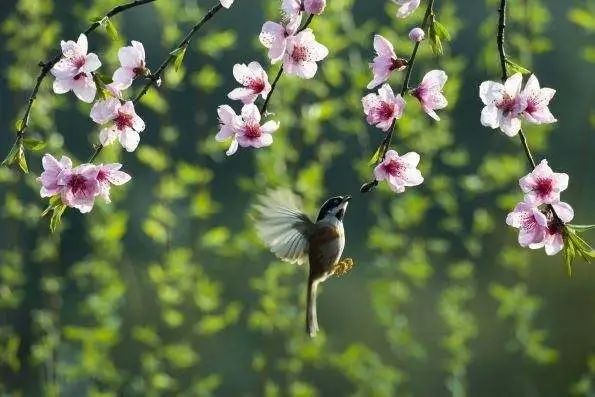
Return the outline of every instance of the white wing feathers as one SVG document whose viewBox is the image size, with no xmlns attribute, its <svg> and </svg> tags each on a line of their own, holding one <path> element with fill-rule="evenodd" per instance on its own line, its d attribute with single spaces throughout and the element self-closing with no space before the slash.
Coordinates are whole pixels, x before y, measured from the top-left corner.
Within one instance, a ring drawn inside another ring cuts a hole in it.
<svg viewBox="0 0 595 397">
<path fill-rule="evenodd" d="M 260 237 L 263 241 L 278 258 L 290 263 L 296 263 L 300 265 L 308 259 L 308 239 L 314 225 L 307 215 L 302 212 L 299 198 L 288 190 L 274 190 L 264 196 L 260 196 L 254 208 L 256 212 L 256 228 Z"/>
</svg>

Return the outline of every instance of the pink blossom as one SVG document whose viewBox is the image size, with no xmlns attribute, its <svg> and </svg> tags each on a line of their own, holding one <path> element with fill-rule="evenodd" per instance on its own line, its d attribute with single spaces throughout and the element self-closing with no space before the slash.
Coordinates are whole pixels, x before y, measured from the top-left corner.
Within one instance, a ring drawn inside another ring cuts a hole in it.
<svg viewBox="0 0 595 397">
<path fill-rule="evenodd" d="M 110 197 L 110 189 L 111 185 L 121 186 L 131 180 L 131 176 L 130 175 L 120 170 L 122 165 L 118 163 L 111 164 L 101 164 L 97 166 L 98 171 L 96 178 L 98 182 L 98 195 L 105 199 L 106 202 L 111 202 Z"/>
<path fill-rule="evenodd" d="M 425 36 L 425 34 L 424 30 L 418 27 L 415 27 L 410 31 L 408 36 L 411 40 L 415 42 L 419 42 L 423 40 Z"/>
<path fill-rule="evenodd" d="M 109 98 L 103 101 L 99 101 L 94 104 L 91 110 L 90 117 L 97 123 L 101 125 L 107 125 L 101 130 L 99 138 L 102 145 L 108 145 L 114 142 L 117 138 L 122 146 L 129 152 L 134 151 L 138 145 L 140 138 L 139 132 L 142 132 L 145 128 L 145 124 L 141 118 L 136 114 L 133 103 L 130 100 L 122 104 L 119 99 L 113 98 Z"/>
<path fill-rule="evenodd" d="M 220 129 L 215 138 L 219 142 L 229 139 L 231 136 L 232 140 L 230 146 L 226 153 L 229 156 L 233 155 L 237 150 L 238 146 L 238 142 L 236 138 L 236 131 L 233 124 L 234 119 L 238 117 L 233 109 L 228 105 L 220 105 L 217 110 L 219 121 L 219 125 Z"/>
<path fill-rule="evenodd" d="M 294 18 L 301 15 L 305 10 L 304 0 L 283 0 L 281 8 L 286 17 L 290 19 Z"/>
<path fill-rule="evenodd" d="M 92 210 L 95 198 L 99 192 L 99 184 L 97 177 L 99 169 L 92 164 L 83 164 L 67 172 L 63 172 L 58 180 L 58 184 L 62 186 L 61 193 L 62 202 L 69 207 L 77 208 L 82 213 L 87 213 Z"/>
<path fill-rule="evenodd" d="M 395 70 L 399 71 L 405 69 L 408 61 L 397 57 L 392 44 L 381 35 L 376 34 L 374 37 L 374 48 L 376 52 L 376 56 L 369 65 L 373 73 L 373 79 L 367 86 L 368 89 L 372 89 L 388 80 L 392 72 Z"/>
<path fill-rule="evenodd" d="M 290 19 L 286 26 L 270 21 L 268 21 L 263 24 L 259 39 L 265 48 L 269 49 L 268 55 L 272 63 L 274 64 L 283 58 L 287 47 L 288 38 L 295 35 L 301 22 L 301 16 L 297 16 Z"/>
<path fill-rule="evenodd" d="M 376 125 L 376 127 L 384 131 L 388 131 L 392 125 L 395 119 L 399 119 L 403 112 L 405 106 L 405 102 L 399 93 L 396 97 L 389 84 L 385 84 L 378 90 L 378 94 L 371 93 L 362 98 L 362 101 L 364 112 L 367 116 L 367 120 L 370 125 Z"/>
<path fill-rule="evenodd" d="M 286 50 L 283 60 L 284 71 L 288 74 L 293 74 L 305 79 L 310 79 L 316 74 L 318 67 L 316 62 L 323 60 L 328 54 L 328 49 L 323 45 L 317 42 L 311 29 L 305 29 L 296 35 L 288 38 Z"/>
<path fill-rule="evenodd" d="M 419 100 L 423 109 L 429 116 L 438 121 L 441 119 L 439 117 L 434 110 L 445 108 L 448 103 L 442 92 L 443 86 L 447 80 L 447 76 L 445 72 L 441 70 L 433 70 L 425 74 L 420 85 L 411 91 L 411 94 Z"/>
<path fill-rule="evenodd" d="M 479 93 L 481 99 L 485 106 L 481 113 L 481 124 L 492 129 L 499 128 L 507 135 L 511 137 L 517 135 L 521 127 L 521 121 L 520 116 L 523 111 L 523 102 L 520 97 L 520 93 L 522 82 L 522 75 L 517 73 L 508 78 L 504 84 L 492 81 L 486 81 L 481 83 Z"/>
<path fill-rule="evenodd" d="M 40 192 L 41 197 L 50 197 L 60 193 L 62 186 L 58 183 L 63 173 L 71 172 L 72 162 L 67 156 L 62 156 L 59 161 L 49 154 L 45 154 L 42 158 L 42 163 L 44 170 L 37 180 L 40 181 L 42 186 Z"/>
<path fill-rule="evenodd" d="M 275 121 L 269 121 L 262 125 L 260 124 L 261 116 L 258 108 L 253 104 L 248 104 L 243 106 L 241 113 L 241 116 L 235 116 L 232 123 L 239 146 L 244 147 L 250 147 L 259 148 L 268 146 L 272 144 L 273 139 L 271 134 L 279 128 L 279 123 Z"/>
<path fill-rule="evenodd" d="M 520 202 L 515 207 L 513 211 L 507 215 L 506 221 L 507 225 L 514 227 L 519 229 L 518 241 L 521 246 L 533 248 L 542 243 L 545 237 L 547 226 L 547 217 L 533 204 L 525 202 Z"/>
<path fill-rule="evenodd" d="M 73 41 L 61 41 L 62 53 L 62 57 L 53 67 L 50 71 L 56 78 L 53 84 L 54 93 L 61 94 L 73 91 L 78 98 L 84 102 L 91 103 L 95 97 L 96 91 L 96 85 L 93 79 L 92 73 L 100 67 L 101 63 L 95 53 L 87 53 L 88 49 L 87 37 L 82 33 L 76 43 Z"/>
<path fill-rule="evenodd" d="M 396 15 L 400 18 L 404 18 L 410 15 L 418 8 L 420 4 L 420 0 L 393 0 L 397 5 L 401 5 Z"/>
<path fill-rule="evenodd" d="M 247 66 L 244 64 L 238 64 L 234 65 L 233 72 L 234 77 L 243 87 L 232 90 L 228 95 L 229 98 L 233 100 L 240 100 L 245 104 L 254 102 L 259 95 L 266 99 L 271 89 L 267 74 L 258 62 L 252 62 Z"/>
<path fill-rule="evenodd" d="M 321 14 L 324 10 L 326 6 L 326 0 L 304 0 L 304 7 L 306 12 L 312 14 L 317 15 Z"/>
<path fill-rule="evenodd" d="M 531 75 L 527 81 L 525 86 L 520 94 L 521 108 L 523 109 L 522 116 L 528 121 L 535 124 L 552 123 L 557 121 L 550 111 L 548 107 L 550 101 L 553 97 L 556 91 L 550 88 L 540 88 L 539 82 L 535 75 Z"/>
<path fill-rule="evenodd" d="M 568 186 L 569 178 L 566 173 L 555 173 L 549 166 L 547 160 L 544 159 L 537 165 L 533 171 L 519 180 L 519 184 L 523 192 L 526 193 L 525 197 L 526 201 L 533 203 L 536 205 L 543 204 L 551 204 L 560 200 L 560 192 L 564 191 Z"/>
<path fill-rule="evenodd" d="M 114 73 L 112 78 L 115 83 L 119 84 L 120 89 L 125 89 L 131 86 L 134 79 L 145 74 L 147 70 L 145 62 L 145 52 L 143 44 L 137 41 L 131 41 L 132 46 L 123 47 L 118 51 L 118 56 L 121 66 Z"/>
<path fill-rule="evenodd" d="M 225 8 L 229 9 L 234 2 L 234 0 L 220 0 L 220 4 Z"/>
<path fill-rule="evenodd" d="M 393 150 L 388 150 L 382 162 L 375 167 L 374 174 L 377 181 L 387 180 L 391 190 L 397 193 L 401 193 L 405 191 L 405 187 L 416 186 L 421 184 L 424 180 L 420 171 L 416 168 L 420 160 L 419 154 L 415 152 L 410 152 L 400 157 L 397 152 Z"/>
<path fill-rule="evenodd" d="M 545 230 L 545 236 L 542 242 L 531 246 L 531 248 L 536 249 L 544 247 L 547 255 L 551 256 L 556 254 L 563 249 L 564 245 L 564 241 L 561 227 L 553 222 L 551 222 Z"/>
</svg>

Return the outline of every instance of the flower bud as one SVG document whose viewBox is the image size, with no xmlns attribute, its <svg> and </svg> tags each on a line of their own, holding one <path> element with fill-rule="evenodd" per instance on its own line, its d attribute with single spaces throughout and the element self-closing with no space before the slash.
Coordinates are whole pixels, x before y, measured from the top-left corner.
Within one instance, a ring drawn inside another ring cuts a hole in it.
<svg viewBox="0 0 595 397">
<path fill-rule="evenodd" d="M 326 6 L 326 0 L 305 0 L 304 3 L 304 8 L 307 13 L 318 15 L 321 14 L 324 10 Z"/>
<path fill-rule="evenodd" d="M 420 28 L 419 27 L 415 27 L 410 31 L 409 36 L 410 39 L 415 42 L 419 42 L 423 40 L 425 36 L 425 35 L 424 31 Z"/>
</svg>

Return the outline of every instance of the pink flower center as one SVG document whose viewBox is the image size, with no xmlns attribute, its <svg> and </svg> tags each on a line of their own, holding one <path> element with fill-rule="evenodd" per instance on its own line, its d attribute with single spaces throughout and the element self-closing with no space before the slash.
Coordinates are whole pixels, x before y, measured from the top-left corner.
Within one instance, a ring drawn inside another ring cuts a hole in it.
<svg viewBox="0 0 595 397">
<path fill-rule="evenodd" d="M 390 69 L 391 71 L 396 70 L 398 70 L 406 66 L 407 66 L 408 62 L 404 59 L 400 58 L 393 58 L 391 59 L 392 63 Z"/>
<path fill-rule="evenodd" d="M 379 119 L 383 120 L 387 120 L 393 117 L 394 113 L 394 105 L 390 103 L 382 101 L 378 107 L 375 110 L 376 115 Z"/>
<path fill-rule="evenodd" d="M 550 195 L 553 191 L 554 188 L 552 179 L 550 178 L 540 178 L 536 180 L 536 182 L 535 186 L 533 190 L 536 192 L 539 197 L 546 197 Z"/>
<path fill-rule="evenodd" d="M 247 85 L 247 87 L 253 91 L 255 93 L 259 93 L 263 91 L 265 87 L 265 82 L 261 79 L 250 79 Z"/>
<path fill-rule="evenodd" d="M 421 102 L 423 102 L 423 98 L 425 97 L 427 91 L 425 87 L 422 85 L 419 86 L 411 91 L 411 94 Z"/>
<path fill-rule="evenodd" d="M 107 180 L 107 174 L 104 170 L 100 170 L 97 175 L 97 177 L 96 179 L 101 182 Z"/>
<path fill-rule="evenodd" d="M 507 116 L 516 111 L 517 103 L 515 99 L 511 97 L 507 94 L 505 94 L 501 101 L 497 104 L 497 108 L 498 108 L 502 111 L 505 116 Z"/>
<path fill-rule="evenodd" d="M 397 176 L 401 174 L 405 168 L 402 163 L 401 163 L 396 160 L 392 160 L 382 165 L 383 170 L 388 174 L 393 176 Z"/>
<path fill-rule="evenodd" d="M 534 230 L 539 228 L 540 226 L 534 216 L 533 213 L 527 212 L 523 214 L 522 219 L 521 228 L 530 231 Z"/>
<path fill-rule="evenodd" d="M 309 52 L 306 46 L 295 46 L 291 55 L 292 60 L 297 63 L 301 62 L 306 61 L 309 59 Z"/>
<path fill-rule="evenodd" d="M 132 123 L 133 117 L 133 115 L 126 113 L 120 112 L 119 111 L 117 116 L 114 120 L 114 122 L 119 130 L 123 130 L 126 128 L 131 128 L 133 127 Z"/>
<path fill-rule="evenodd" d="M 67 184 L 68 188 L 71 189 L 72 193 L 75 195 L 86 192 L 85 191 L 87 181 L 86 178 L 81 175 L 75 174 L 73 175 L 72 175 Z"/>
<path fill-rule="evenodd" d="M 133 73 L 134 73 L 136 77 L 143 75 L 144 75 L 146 68 L 144 62 L 145 61 L 141 61 L 140 65 L 134 68 L 133 69 Z"/>
<path fill-rule="evenodd" d="M 86 58 L 84 57 L 77 57 L 72 60 L 73 65 L 78 69 L 84 66 L 86 62 Z"/>
<path fill-rule="evenodd" d="M 253 140 L 257 139 L 262 135 L 260 127 L 260 125 L 256 124 L 246 124 L 244 130 L 244 136 L 251 140 Z"/>
<path fill-rule="evenodd" d="M 86 73 L 85 72 L 81 72 L 79 73 L 72 78 L 75 80 L 79 80 L 81 78 L 86 77 Z"/>
</svg>

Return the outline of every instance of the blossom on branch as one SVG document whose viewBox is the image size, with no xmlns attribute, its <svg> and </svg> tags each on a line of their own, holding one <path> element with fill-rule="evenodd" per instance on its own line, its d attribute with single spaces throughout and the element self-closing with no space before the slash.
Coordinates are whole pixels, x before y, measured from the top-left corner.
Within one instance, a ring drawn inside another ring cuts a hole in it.
<svg viewBox="0 0 595 397">
<path fill-rule="evenodd" d="M 397 17 L 401 18 L 405 18 L 412 14 L 419 6 L 420 4 L 420 0 L 393 0 L 393 2 L 400 6 L 400 7 L 397 12 Z"/>
<path fill-rule="evenodd" d="M 400 157 L 397 152 L 393 150 L 388 150 L 382 162 L 375 167 L 374 172 L 375 179 L 378 181 L 386 180 L 393 191 L 397 193 L 403 193 L 406 187 L 416 186 L 421 184 L 424 180 L 420 171 L 416 168 L 420 160 L 419 154 L 415 152 L 410 152 Z"/>
<path fill-rule="evenodd" d="M 555 173 L 549 166 L 547 160 L 544 159 L 536 166 L 534 170 L 519 180 L 519 184 L 522 190 L 525 194 L 526 201 L 533 203 L 537 205 L 542 204 L 551 204 L 560 200 L 560 193 L 568 188 L 569 175 L 565 173 Z"/>
<path fill-rule="evenodd" d="M 441 70 L 433 70 L 425 74 L 420 85 L 411 91 L 411 94 L 419 100 L 425 113 L 439 122 L 440 119 L 435 110 L 441 109 L 445 108 L 448 104 L 447 100 L 441 91 L 448 78 L 445 72 Z"/>
<path fill-rule="evenodd" d="M 42 157 L 42 165 L 44 169 L 41 175 L 37 179 L 41 184 L 42 186 L 40 190 L 40 196 L 44 198 L 53 196 L 61 192 L 62 187 L 58 182 L 64 172 L 69 172 L 72 167 L 72 161 L 66 156 L 61 156 L 60 162 L 50 154 L 47 154 Z"/>
<path fill-rule="evenodd" d="M 520 99 L 522 111 L 522 116 L 528 121 L 535 124 L 553 123 L 557 121 L 550 111 L 548 107 L 550 101 L 553 97 L 556 91 L 550 88 L 540 88 L 539 81 L 535 75 L 531 75 L 527 81 L 523 89 L 520 94 Z"/>
<path fill-rule="evenodd" d="M 260 94 L 265 100 L 271 90 L 271 86 L 268 80 L 268 76 L 266 72 L 258 62 L 252 62 L 248 65 L 242 64 L 236 64 L 233 68 L 233 73 L 234 77 L 243 87 L 237 88 L 231 91 L 228 95 L 229 98 L 233 100 L 240 100 L 245 104 L 254 102 Z"/>
<path fill-rule="evenodd" d="M 321 14 L 324 10 L 326 6 L 326 0 L 282 0 L 282 10 L 286 17 L 290 19 L 300 15 L 304 12 L 311 14 L 317 15 Z"/>
<path fill-rule="evenodd" d="M 279 127 L 279 123 L 275 121 L 268 121 L 262 125 L 260 124 L 261 118 L 260 112 L 256 105 L 252 104 L 243 105 L 241 116 L 235 116 L 233 119 L 232 124 L 236 134 L 235 140 L 236 138 L 240 147 L 250 147 L 259 148 L 271 145 L 273 141 L 272 135 Z"/>
<path fill-rule="evenodd" d="M 296 35 L 288 38 L 286 50 L 283 59 L 283 63 L 284 71 L 288 74 L 293 74 L 305 79 L 313 78 L 317 71 L 318 67 L 316 62 L 320 61 L 327 57 L 329 51 L 325 46 L 317 42 L 311 29 L 305 29 Z"/>
<path fill-rule="evenodd" d="M 220 129 L 215 138 L 219 142 L 227 140 L 231 137 L 232 139 L 230 146 L 226 153 L 229 156 L 233 155 L 237 150 L 238 146 L 238 142 L 236 138 L 236 130 L 234 129 L 233 122 L 234 118 L 238 116 L 233 109 L 228 105 L 220 105 L 217 110 L 219 121 L 219 125 Z"/>
<path fill-rule="evenodd" d="M 118 56 L 121 66 L 121 67 L 116 70 L 113 75 L 112 80 L 120 86 L 120 89 L 125 89 L 131 86 L 133 81 L 138 77 L 146 74 L 147 70 L 145 60 L 145 52 L 143 44 L 137 41 L 131 41 L 132 46 L 122 47 L 118 52 Z"/>
<path fill-rule="evenodd" d="M 140 134 L 145 128 L 145 123 L 136 113 L 132 102 L 128 101 L 122 104 L 120 100 L 116 98 L 108 98 L 108 99 L 96 102 L 92 107 L 90 115 L 93 121 L 101 125 L 106 125 L 100 132 L 99 138 L 102 145 L 108 145 L 118 139 L 121 145 L 129 152 L 134 151 L 137 147 L 140 140 Z"/>
<path fill-rule="evenodd" d="M 400 71 L 406 68 L 407 64 L 406 60 L 397 57 L 392 44 L 381 35 L 376 34 L 374 37 L 374 48 L 376 52 L 376 56 L 369 65 L 373 73 L 373 79 L 367 86 L 368 89 L 372 89 L 387 81 L 394 70 Z"/>
<path fill-rule="evenodd" d="M 405 106 L 405 102 L 399 93 L 396 97 L 393 91 L 389 84 L 385 84 L 378 90 L 378 94 L 374 93 L 371 93 L 362 98 L 362 102 L 365 115 L 366 114 L 368 123 L 375 126 L 385 132 L 389 130 L 395 120 L 400 118 L 403 112 Z"/>
<path fill-rule="evenodd" d="M 101 164 L 97 166 L 98 171 L 97 175 L 98 187 L 98 195 L 102 197 L 107 203 L 111 203 L 110 196 L 110 189 L 111 185 L 121 186 L 131 180 L 131 176 L 130 175 L 120 170 L 123 165 L 119 163 L 115 163 L 111 164 Z"/>
<path fill-rule="evenodd" d="M 521 127 L 521 121 L 520 117 L 524 109 L 520 94 L 522 82 L 522 75 L 517 73 L 507 79 L 504 84 L 493 81 L 486 81 L 481 83 L 479 91 L 480 98 L 485 106 L 481 113 L 481 124 L 492 129 L 500 128 L 502 132 L 511 137 L 517 135 Z"/>
<path fill-rule="evenodd" d="M 76 42 L 72 41 L 61 41 L 62 54 L 62 58 L 54 65 L 50 71 L 55 78 L 53 85 L 53 91 L 57 94 L 62 94 L 71 91 L 81 100 L 88 103 L 92 102 L 96 94 L 96 85 L 94 81 L 92 73 L 100 67 L 101 63 L 95 53 L 87 53 L 88 49 L 87 37 L 82 33 Z"/>
<path fill-rule="evenodd" d="M 301 21 L 301 15 L 290 19 L 286 26 L 270 21 L 265 22 L 262 27 L 261 32 L 259 35 L 259 39 L 263 46 L 269 49 L 268 55 L 273 65 L 284 57 L 288 43 L 288 39 L 294 36 L 299 28 Z"/>
</svg>

